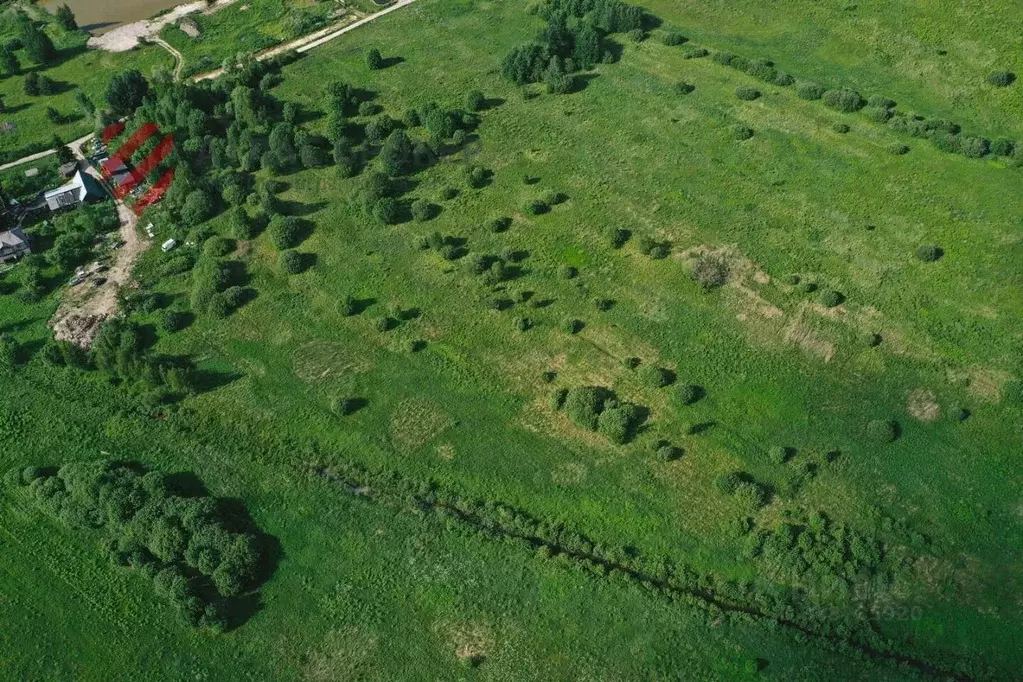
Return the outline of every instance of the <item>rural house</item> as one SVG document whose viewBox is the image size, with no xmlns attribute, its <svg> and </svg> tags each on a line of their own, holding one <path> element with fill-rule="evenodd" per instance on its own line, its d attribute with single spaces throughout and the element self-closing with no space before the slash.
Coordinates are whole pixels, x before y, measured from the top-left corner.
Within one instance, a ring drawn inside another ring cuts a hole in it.
<svg viewBox="0 0 1023 682">
<path fill-rule="evenodd" d="M 75 208 L 89 199 L 98 199 L 104 197 L 104 192 L 95 179 L 79 170 L 71 181 L 64 185 L 45 193 L 45 201 L 51 211 L 56 211 Z"/>
<path fill-rule="evenodd" d="M 0 233 L 0 262 L 6 262 L 15 260 L 29 253 L 30 249 L 29 241 L 27 236 L 20 227 L 16 227 L 8 231 Z"/>
</svg>

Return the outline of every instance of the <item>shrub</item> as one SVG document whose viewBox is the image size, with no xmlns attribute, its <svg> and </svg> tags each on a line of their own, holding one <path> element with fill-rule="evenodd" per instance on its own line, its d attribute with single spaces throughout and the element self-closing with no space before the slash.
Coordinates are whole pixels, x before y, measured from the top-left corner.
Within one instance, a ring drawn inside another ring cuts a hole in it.
<svg viewBox="0 0 1023 682">
<path fill-rule="evenodd" d="M 867 106 L 886 109 L 893 109 L 896 105 L 895 101 L 882 96 L 874 95 L 867 100 Z"/>
<path fill-rule="evenodd" d="M 373 47 L 366 55 L 366 66 L 371 70 L 377 70 L 383 67 L 384 61 L 379 50 Z"/>
<path fill-rule="evenodd" d="M 717 476 L 715 480 L 715 486 L 721 493 L 729 495 L 733 494 L 738 488 L 748 478 L 743 472 L 727 472 Z"/>
<path fill-rule="evenodd" d="M 647 35 L 645 31 L 641 28 L 636 28 L 629 30 L 626 34 L 629 39 L 634 42 L 637 43 L 641 42 L 646 39 Z"/>
<path fill-rule="evenodd" d="M 397 326 L 397 321 L 393 318 L 389 316 L 384 316 L 376 320 L 375 325 L 376 329 L 381 332 L 386 332 Z"/>
<path fill-rule="evenodd" d="M 424 222 L 430 220 L 434 215 L 434 207 L 427 199 L 416 199 L 411 206 L 412 218 L 418 222 Z"/>
<path fill-rule="evenodd" d="M 1015 74 L 1005 71 L 995 71 L 988 74 L 987 79 L 988 83 L 997 87 L 1006 87 L 1012 84 L 1016 78 Z"/>
<path fill-rule="evenodd" d="M 705 48 L 689 46 L 684 46 L 682 55 L 684 59 L 702 58 L 709 55 L 709 51 Z"/>
<path fill-rule="evenodd" d="M 188 314 L 176 311 L 166 310 L 160 315 L 160 325 L 163 330 L 172 333 L 178 331 L 186 327 L 189 319 Z"/>
<path fill-rule="evenodd" d="M 343 316 L 349 317 L 358 313 L 358 305 L 355 299 L 349 295 L 344 295 L 339 302 L 339 310 Z"/>
<path fill-rule="evenodd" d="M 805 293 L 811 293 L 816 292 L 818 288 L 817 284 L 810 282 L 805 282 L 800 286 L 801 290 Z"/>
<path fill-rule="evenodd" d="M 989 141 L 981 137 L 963 137 L 961 140 L 961 153 L 968 158 L 981 158 L 989 153 L 990 149 L 990 145 Z"/>
<path fill-rule="evenodd" d="M 784 278 L 784 282 L 789 285 L 794 286 L 799 284 L 801 280 L 799 276 L 794 274 L 790 274 Z"/>
<path fill-rule="evenodd" d="M 399 222 L 401 215 L 401 207 L 397 200 L 391 197 L 381 197 L 373 206 L 373 214 L 382 224 L 389 225 Z"/>
<path fill-rule="evenodd" d="M 533 326 L 533 322 L 528 318 L 523 317 L 515 319 L 515 326 L 518 331 L 523 332 L 527 331 Z"/>
<path fill-rule="evenodd" d="M 773 80 L 773 84 L 780 86 L 792 86 L 795 82 L 795 78 L 789 74 L 782 72 L 777 72 Z"/>
<path fill-rule="evenodd" d="M 612 227 L 607 230 L 608 240 L 612 248 L 617 249 L 622 247 L 627 242 L 631 235 L 631 233 L 624 229 L 616 227 Z"/>
<path fill-rule="evenodd" d="M 291 249 L 287 249 L 279 254 L 278 261 L 281 270 L 289 274 L 296 274 L 302 271 L 303 267 L 303 258 L 299 253 Z"/>
<path fill-rule="evenodd" d="M 271 219 L 268 231 L 268 235 L 272 244 L 279 250 L 289 249 L 297 245 L 301 238 L 301 226 L 298 219 L 290 216 L 282 216 L 278 215 Z"/>
<path fill-rule="evenodd" d="M 630 439 L 632 430 L 638 418 L 637 410 L 634 405 L 624 404 L 612 407 L 607 407 L 599 414 L 597 431 L 616 444 L 623 444 Z"/>
<path fill-rule="evenodd" d="M 642 365 L 638 373 L 642 382 L 647 386 L 653 388 L 661 388 L 670 385 L 673 380 L 673 373 L 669 370 L 652 365 Z"/>
<path fill-rule="evenodd" d="M 668 462 L 673 461 L 681 457 L 682 453 L 681 449 L 676 447 L 665 441 L 658 441 L 655 448 L 655 455 L 662 461 Z"/>
<path fill-rule="evenodd" d="M 850 132 L 850 126 L 846 124 L 842 123 L 837 123 L 832 126 L 832 130 L 837 133 L 841 134 L 845 134 Z"/>
<path fill-rule="evenodd" d="M 748 140 L 754 136 L 754 131 L 748 126 L 741 124 L 737 124 L 730 127 L 730 133 L 735 140 L 742 141 Z"/>
<path fill-rule="evenodd" d="M 866 344 L 870 347 L 875 347 L 880 346 L 883 340 L 881 335 L 877 333 L 868 333 L 865 339 Z"/>
<path fill-rule="evenodd" d="M 557 205 L 563 203 L 568 198 L 565 194 L 552 190 L 546 190 L 540 194 L 540 201 L 551 206 Z"/>
<path fill-rule="evenodd" d="M 781 446 L 773 446 L 768 449 L 769 459 L 773 462 L 779 464 L 784 464 L 790 456 L 790 452 L 789 448 Z"/>
<path fill-rule="evenodd" d="M 853 90 L 845 88 L 841 88 L 827 91 L 822 95 L 822 100 L 825 106 L 838 111 L 849 113 L 857 111 L 863 107 L 866 103 L 860 94 Z"/>
<path fill-rule="evenodd" d="M 538 216 L 547 213 L 550 209 L 549 205 L 538 199 L 534 199 L 526 202 L 523 209 L 528 215 Z"/>
<path fill-rule="evenodd" d="M 495 233 L 500 233 L 506 231 L 510 226 L 512 222 L 512 219 L 507 217 L 498 217 L 500 218 L 491 219 L 486 226 L 489 231 Z"/>
<path fill-rule="evenodd" d="M 809 82 L 804 83 L 800 83 L 797 87 L 797 95 L 804 100 L 818 100 L 822 98 L 826 90 L 820 84 Z"/>
<path fill-rule="evenodd" d="M 933 262 L 938 260 L 943 256 L 943 251 L 940 247 L 933 245 L 920 245 L 914 252 L 916 257 L 923 262 Z"/>
<path fill-rule="evenodd" d="M 584 326 L 583 322 L 577 319 L 570 319 L 565 322 L 564 326 L 564 330 L 568 333 L 573 335 L 578 333 L 582 330 Z"/>
<path fill-rule="evenodd" d="M 605 312 L 611 309 L 614 305 L 613 299 L 599 298 L 594 300 L 594 304 L 597 309 Z"/>
<path fill-rule="evenodd" d="M 569 265 L 563 265 L 559 270 L 559 276 L 564 279 L 571 279 L 575 278 L 578 274 L 578 270 L 574 267 Z"/>
<path fill-rule="evenodd" d="M 762 507 L 766 501 L 766 493 L 763 487 L 752 481 L 741 481 L 732 493 L 734 497 L 744 511 L 748 513 L 754 512 Z"/>
<path fill-rule="evenodd" d="M 487 170 L 479 166 L 471 165 L 465 169 L 465 174 L 466 182 L 470 188 L 478 189 L 484 186 L 489 176 Z"/>
<path fill-rule="evenodd" d="M 886 148 L 889 153 L 896 156 L 903 155 L 907 154 L 910 150 L 908 146 L 902 143 L 890 143 Z"/>
<path fill-rule="evenodd" d="M 701 396 L 702 391 L 699 386 L 691 384 L 685 384 L 679 387 L 677 394 L 680 401 L 683 405 L 690 405 L 696 402 Z"/>
<path fill-rule="evenodd" d="M 674 90 L 677 94 L 684 95 L 691 93 L 695 90 L 695 86 L 689 83 L 681 81 L 674 85 Z"/>
<path fill-rule="evenodd" d="M 969 410 L 959 406 L 953 406 L 948 413 L 950 418 L 955 421 L 962 422 L 966 421 L 970 416 L 971 414 Z"/>
<path fill-rule="evenodd" d="M 331 401 L 330 408 L 333 413 L 342 416 L 347 416 L 353 413 L 357 410 L 359 403 L 357 399 L 346 397 L 334 397 Z"/>
<path fill-rule="evenodd" d="M 661 36 L 662 43 L 667 46 L 678 46 L 687 42 L 687 39 L 684 35 L 677 31 L 666 31 Z"/>
<path fill-rule="evenodd" d="M 883 124 L 888 122 L 894 115 L 890 109 L 872 106 L 866 108 L 864 111 L 868 118 L 878 123 Z"/>
<path fill-rule="evenodd" d="M 611 395 L 607 389 L 596 387 L 578 387 L 569 390 L 564 402 L 564 408 L 571 421 L 581 427 L 593 431 L 597 431 L 599 414 L 603 411 L 605 403 Z"/>
<path fill-rule="evenodd" d="M 873 420 L 868 423 L 866 429 L 866 435 L 872 441 L 878 443 L 889 443 L 894 441 L 898 438 L 899 432 L 897 423 L 889 420 Z"/>
<path fill-rule="evenodd" d="M 1016 145 L 1014 141 L 1004 138 L 999 138 L 991 143 L 990 151 L 992 155 L 1007 157 L 1011 157 L 1016 149 Z"/>
<path fill-rule="evenodd" d="M 486 105 L 486 99 L 483 93 L 478 90 L 471 90 L 466 97 L 466 107 L 471 112 L 475 112 L 482 111 Z"/>
<path fill-rule="evenodd" d="M 752 101 L 757 99 L 761 96 L 761 92 L 755 88 L 748 86 L 738 86 L 735 91 L 736 96 L 741 100 L 746 101 Z"/>
<path fill-rule="evenodd" d="M 729 267 L 722 259 L 706 255 L 698 257 L 690 268 L 690 275 L 706 292 L 720 287 L 727 282 L 729 274 Z"/>
<path fill-rule="evenodd" d="M 832 308 L 838 306 L 844 301 L 844 297 L 840 292 L 829 289 L 821 291 L 820 298 L 821 304 L 828 308 Z"/>
</svg>

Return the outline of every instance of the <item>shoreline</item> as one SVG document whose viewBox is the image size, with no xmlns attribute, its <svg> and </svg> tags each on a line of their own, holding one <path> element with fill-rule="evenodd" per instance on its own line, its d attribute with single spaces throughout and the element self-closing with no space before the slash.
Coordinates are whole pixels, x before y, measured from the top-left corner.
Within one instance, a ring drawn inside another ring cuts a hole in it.
<svg viewBox="0 0 1023 682">
<path fill-rule="evenodd" d="M 102 34 L 90 37 L 86 47 L 113 52 L 124 52 L 129 51 L 140 45 L 142 40 L 155 38 L 165 26 L 172 24 L 188 15 L 201 12 L 211 14 L 232 4 L 237 0 L 219 0 L 210 6 L 203 0 L 195 1 L 178 5 L 173 8 L 161 12 L 151 18 L 124 24 Z"/>
</svg>

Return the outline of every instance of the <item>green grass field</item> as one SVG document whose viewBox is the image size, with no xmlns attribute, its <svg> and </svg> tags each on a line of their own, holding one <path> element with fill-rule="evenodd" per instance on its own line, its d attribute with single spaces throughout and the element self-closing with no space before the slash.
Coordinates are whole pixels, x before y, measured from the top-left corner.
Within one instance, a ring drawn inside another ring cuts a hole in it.
<svg viewBox="0 0 1023 682">
<path fill-rule="evenodd" d="M 441 207 L 434 220 L 383 226 L 361 208 L 362 178 L 341 179 L 333 167 L 287 174 L 281 198 L 313 225 L 299 249 L 314 262 L 303 274 L 285 275 L 266 235 L 235 246 L 257 296 L 224 320 L 202 315 L 175 335 L 156 331 L 157 313 L 134 315 L 158 337 L 152 352 L 189 356 L 218 379 L 213 387 L 158 415 L 127 391 L 91 375 L 30 362 L 4 377 L 0 468 L 114 456 L 196 474 L 218 495 L 238 498 L 283 547 L 280 564 L 251 620 L 224 636 L 181 627 L 144 581 L 108 565 L 88 537 L 67 531 L 7 489 L 0 518 L 0 660 L 12 679 L 100 679 L 163 670 L 163 679 L 910 679 L 937 673 L 866 656 L 756 616 L 727 614 L 564 559 L 546 561 L 521 543 L 468 532 L 453 519 L 354 497 L 309 473 L 311 465 L 360 466 L 469 498 L 504 503 L 635 557 L 662 559 L 765 593 L 793 588 L 821 613 L 862 617 L 905 658 L 952 670 L 960 662 L 983 662 L 966 677 L 1008 679 L 1019 669 L 1021 515 L 1018 471 L 1020 340 L 1020 171 L 1002 159 L 953 156 L 858 114 L 842 114 L 707 59 L 684 59 L 681 48 L 620 37 L 622 57 L 587 74 L 581 91 L 559 96 L 503 80 L 500 60 L 542 24 L 517 4 L 480 0 L 420 0 L 285 67 L 276 98 L 300 104 L 309 130 L 324 132 L 328 83 L 340 79 L 374 93 L 373 102 L 394 118 L 429 101 L 458 108 L 476 87 L 492 102 L 466 146 L 413 177 L 406 200 L 425 198 Z M 795 77 L 890 96 L 905 110 L 957 120 L 976 133 L 1020 137 L 1019 85 L 993 92 L 982 81 L 989 70 L 1013 67 L 1011 23 L 936 7 L 711 5 L 641 2 L 700 46 L 771 58 Z M 812 511 L 884 543 L 889 582 L 799 572 L 767 551 L 751 551 L 752 538 L 803 522 Z M 635 439 L 622 447 L 576 426 L 549 405 L 552 389 L 606 385 L 651 412 Z M 465 266 L 416 245 L 434 231 L 465 239 L 470 254 L 517 253 L 517 276 L 493 291 Z M 33 305 L 17 300 L 14 269 L 0 303 L 2 330 L 27 347 L 42 345 L 58 292 Z M 173 309 L 187 310 L 191 275 L 156 276 L 167 255 L 152 249 L 136 270 L 144 288 L 168 294 Z M 669 369 L 707 394 L 688 407 L 622 364 L 629 357 Z M 716 478 L 729 470 L 744 470 L 771 491 L 767 504 L 753 512 L 717 489 Z M 690 255 L 714 253 L 729 265 L 729 284 L 706 293 L 688 276 Z M 523 205 L 548 190 L 568 197 L 545 215 L 527 215 Z M 872 420 L 897 421 L 899 439 L 879 444 L 865 435 Z M 671 245 L 669 257 L 651 260 L 636 247 L 643 236 Z M 464 172 L 471 163 L 494 171 L 487 187 L 467 188 Z M 364 56 L 373 46 L 402 62 L 369 72 Z M 675 462 L 656 459 L 651 446 L 662 438 L 685 450 Z M 338 397 L 359 397 L 366 406 L 344 418 L 330 408 Z M 158 239 L 189 232 L 156 212 Z M 913 256 L 919 245 L 940 245 L 945 256 L 928 264 Z M 634 233 L 621 250 L 607 244 L 613 226 Z M 377 319 L 413 310 L 396 328 L 381 333 Z M 841 291 L 845 302 L 826 308 L 819 290 Z M 763 90 L 755 102 L 735 97 L 743 84 Z M 362 300 L 365 310 L 346 317 L 344 296 Z M 508 231 L 489 232 L 488 220 L 512 217 Z M 518 302 L 501 312 L 487 305 L 495 295 Z M 808 294 L 785 278 L 793 275 L 820 288 Z M 736 123 L 754 130 L 751 140 L 733 139 Z M 865 26 L 874 27 L 870 42 L 848 38 Z M 577 335 L 563 330 L 568 318 L 586 324 Z M 791 448 L 788 462 L 771 459 L 776 447 Z M 209 225 L 228 236 L 226 214 Z M 894 142 L 910 146 L 908 155 L 889 154 Z M 749 515 L 752 531 L 735 529 Z"/>
</svg>

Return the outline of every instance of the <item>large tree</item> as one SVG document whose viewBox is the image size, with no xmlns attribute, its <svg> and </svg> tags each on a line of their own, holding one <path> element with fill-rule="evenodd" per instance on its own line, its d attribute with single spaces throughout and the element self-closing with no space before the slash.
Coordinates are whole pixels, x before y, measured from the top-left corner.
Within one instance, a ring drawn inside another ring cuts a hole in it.
<svg viewBox="0 0 1023 682">
<path fill-rule="evenodd" d="M 43 29 L 27 18 L 19 23 L 19 36 L 26 52 L 33 61 L 38 64 L 50 64 L 57 58 L 57 52 L 52 41 Z"/>
<path fill-rule="evenodd" d="M 56 18 L 58 22 L 65 30 L 72 31 L 76 31 L 78 27 L 74 13 L 67 4 L 63 4 L 56 10 Z"/>
<path fill-rule="evenodd" d="M 125 116 L 134 112 L 142 103 L 149 92 L 149 84 L 138 69 L 133 69 L 115 75 L 111 81 L 106 92 L 106 100 L 116 114 Z"/>
</svg>

